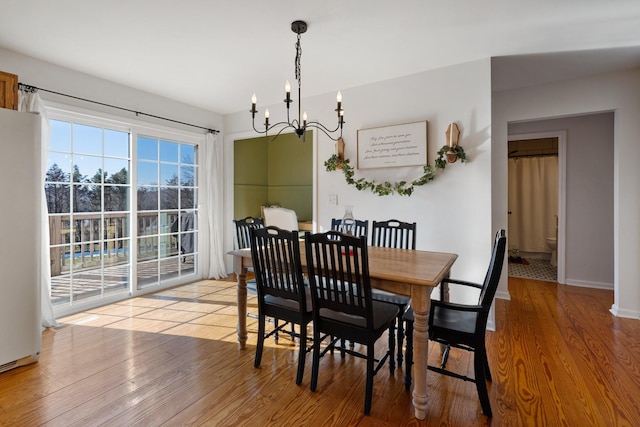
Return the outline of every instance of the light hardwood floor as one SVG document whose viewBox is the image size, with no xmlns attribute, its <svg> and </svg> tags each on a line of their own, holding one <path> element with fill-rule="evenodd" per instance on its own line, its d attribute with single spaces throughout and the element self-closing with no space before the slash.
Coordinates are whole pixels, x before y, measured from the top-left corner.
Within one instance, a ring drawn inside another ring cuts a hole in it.
<svg viewBox="0 0 640 427">
<path fill-rule="evenodd" d="M 261 369 L 253 368 L 256 322 L 248 318 L 249 338 L 247 350 L 237 350 L 235 283 L 230 281 L 205 281 L 92 310 L 63 319 L 64 325 L 43 333 L 43 349 L 39 362 L 0 374 L 0 425 L 31 426 L 161 425 L 272 426 L 410 426 L 425 425 L 458 426 L 492 425 L 517 426 L 640 426 L 640 321 L 615 318 L 608 311 L 613 301 L 613 292 L 572 287 L 525 279 L 509 278 L 511 301 L 495 301 L 497 332 L 487 332 L 489 360 L 494 378 L 488 389 L 494 414 L 491 420 L 481 414 L 474 384 L 428 372 L 429 417 L 423 423 L 413 419 L 410 394 L 404 390 L 401 368 L 391 377 L 387 368 L 375 377 L 372 413 L 368 417 L 363 415 L 365 361 L 353 357 L 327 356 L 322 360 L 318 389 L 312 393 L 309 389 L 311 358 L 308 354 L 303 385 L 295 386 L 296 346 L 282 337 L 277 346 L 271 339 L 265 345 Z M 473 374 L 470 354 L 452 350 L 448 366 Z M 431 347 L 430 363 L 437 363 L 438 349 Z M 256 311 L 255 301 L 250 301 L 249 310 Z"/>
</svg>

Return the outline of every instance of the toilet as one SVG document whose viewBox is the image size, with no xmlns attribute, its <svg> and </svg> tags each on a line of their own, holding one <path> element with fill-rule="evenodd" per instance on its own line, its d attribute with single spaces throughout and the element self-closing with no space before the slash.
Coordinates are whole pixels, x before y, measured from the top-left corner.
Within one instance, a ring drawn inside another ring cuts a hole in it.
<svg viewBox="0 0 640 427">
<path fill-rule="evenodd" d="M 547 237 L 546 239 L 546 243 L 551 250 L 551 254 L 550 263 L 551 265 L 556 266 L 557 264 L 557 241 L 556 237 Z"/>
</svg>

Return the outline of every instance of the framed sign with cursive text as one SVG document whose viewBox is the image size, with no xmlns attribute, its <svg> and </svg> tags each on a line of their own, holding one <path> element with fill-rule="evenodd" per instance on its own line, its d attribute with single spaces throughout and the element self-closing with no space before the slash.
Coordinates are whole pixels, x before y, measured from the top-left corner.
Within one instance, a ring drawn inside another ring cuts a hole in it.
<svg viewBox="0 0 640 427">
<path fill-rule="evenodd" d="M 357 130 L 357 169 L 394 167 L 421 166 L 427 165 L 427 121 L 418 122 Z"/>
</svg>

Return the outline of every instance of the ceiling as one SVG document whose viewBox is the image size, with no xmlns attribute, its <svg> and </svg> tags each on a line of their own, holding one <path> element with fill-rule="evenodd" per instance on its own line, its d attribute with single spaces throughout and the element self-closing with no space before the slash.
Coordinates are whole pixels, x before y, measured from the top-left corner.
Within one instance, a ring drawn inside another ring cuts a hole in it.
<svg viewBox="0 0 640 427">
<path fill-rule="evenodd" d="M 249 110 L 251 93 L 257 92 L 259 106 L 282 101 L 285 80 L 290 80 L 295 90 L 294 61 L 296 36 L 290 29 L 291 22 L 298 19 L 306 20 L 310 28 L 302 37 L 302 64 L 303 96 L 307 97 L 484 58 L 495 57 L 492 77 L 494 90 L 503 90 L 533 84 L 640 66 L 640 2 L 636 0 L 538 0 L 534 1 L 492 0 L 321 0 L 226 0 L 2 0 L 0 20 L 0 46 L 62 66 L 222 114 Z"/>
</svg>

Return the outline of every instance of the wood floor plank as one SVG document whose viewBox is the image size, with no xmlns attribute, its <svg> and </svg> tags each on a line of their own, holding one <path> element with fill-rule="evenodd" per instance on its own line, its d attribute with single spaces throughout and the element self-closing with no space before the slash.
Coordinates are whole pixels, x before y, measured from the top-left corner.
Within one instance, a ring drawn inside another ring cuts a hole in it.
<svg viewBox="0 0 640 427">
<path fill-rule="evenodd" d="M 277 426 L 300 425 L 347 426 L 408 426 L 431 425 L 449 426 L 640 425 L 640 321 L 613 317 L 609 311 L 613 300 L 612 291 L 577 288 L 527 279 L 509 278 L 510 301 L 500 300 L 495 302 L 496 330 L 487 332 L 487 351 L 494 381 L 487 383 L 494 417 L 490 419 L 482 415 L 474 384 L 429 372 L 427 419 L 422 422 L 414 419 L 410 392 L 404 391 L 404 365 L 391 376 L 385 367 L 375 378 L 371 415 L 363 416 L 365 361 L 350 356 L 328 355 L 322 359 L 318 390 L 310 392 L 311 357 L 308 353 L 303 384 L 296 387 L 297 346 L 283 338 L 277 343 L 266 341 L 261 368 L 253 367 L 257 326 L 255 319 L 247 318 L 249 335 L 246 350 L 237 349 L 235 281 L 203 281 L 68 317 L 64 326 L 43 333 L 43 351 L 39 362 L 0 374 L 0 425 L 19 426 L 155 425 L 231 426 L 244 425 Z M 447 367 L 473 376 L 472 356 L 466 352 L 453 350 Z M 439 363 L 439 346 L 430 345 L 429 364 Z M 250 296 L 249 305 L 256 312 L 255 297 Z M 385 345 L 375 348 L 380 355 Z"/>
</svg>

